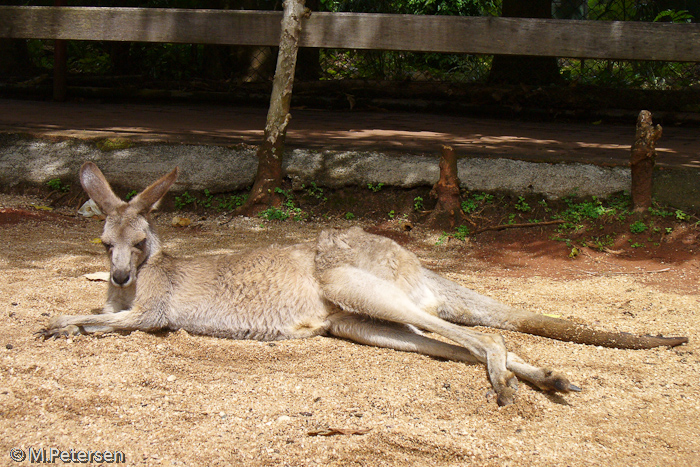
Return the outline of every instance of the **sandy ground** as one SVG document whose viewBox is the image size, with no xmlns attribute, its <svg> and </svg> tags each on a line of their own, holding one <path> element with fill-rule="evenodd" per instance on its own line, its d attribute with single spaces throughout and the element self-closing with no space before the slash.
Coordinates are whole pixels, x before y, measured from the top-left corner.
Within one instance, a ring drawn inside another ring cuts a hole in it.
<svg viewBox="0 0 700 467">
<path fill-rule="evenodd" d="M 418 466 L 427 465 L 532 466 L 536 465 L 599 466 L 700 465 L 700 423 L 698 277 L 697 259 L 670 264 L 657 261 L 615 266 L 638 274 L 609 274 L 608 258 L 556 259 L 530 250 L 507 260 L 461 243 L 435 246 L 435 235 L 412 231 L 407 246 L 429 265 L 452 279 L 504 302 L 602 327 L 642 334 L 687 335 L 691 343 L 678 348 L 637 351 L 599 348 L 504 332 L 509 348 L 531 361 L 564 371 L 584 391 L 562 397 L 549 395 L 521 383 L 516 404 L 501 409 L 487 395 L 490 389 L 484 368 L 324 338 L 270 343 L 225 340 L 179 333 L 109 335 L 40 341 L 32 335 L 54 315 L 88 313 L 102 306 L 106 284 L 88 281 L 83 274 L 106 270 L 103 247 L 90 241 L 100 235 L 101 222 L 31 210 L 29 198 L 0 196 L 0 208 L 27 208 L 32 215 L 6 216 L 0 234 L 0 465 L 28 465 L 29 459 L 17 464 L 9 457 L 12 448 L 108 451 L 122 451 L 128 465 L 267 465 Z M 271 223 L 242 219 L 220 226 L 214 219 L 186 229 L 169 227 L 170 213 L 157 218 L 166 249 L 178 255 L 232 251 L 272 243 L 285 244 L 308 240 L 330 223 Z M 669 268 L 659 275 L 643 272 Z M 513 267 L 520 260 L 528 267 Z"/>
</svg>

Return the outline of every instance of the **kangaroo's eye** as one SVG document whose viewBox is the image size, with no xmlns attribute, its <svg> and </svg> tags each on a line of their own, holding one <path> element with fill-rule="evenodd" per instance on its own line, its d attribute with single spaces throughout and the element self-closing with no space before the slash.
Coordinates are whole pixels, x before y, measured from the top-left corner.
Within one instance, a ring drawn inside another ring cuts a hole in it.
<svg viewBox="0 0 700 467">
<path fill-rule="evenodd" d="M 138 249 L 143 251 L 146 245 L 146 239 L 143 240 L 134 245 L 134 247 Z"/>
</svg>

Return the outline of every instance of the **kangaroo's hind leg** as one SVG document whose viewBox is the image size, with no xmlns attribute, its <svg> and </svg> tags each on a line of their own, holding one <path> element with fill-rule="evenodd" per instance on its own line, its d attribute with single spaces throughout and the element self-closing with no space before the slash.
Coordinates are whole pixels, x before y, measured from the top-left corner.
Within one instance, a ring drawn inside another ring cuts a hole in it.
<svg viewBox="0 0 700 467">
<path fill-rule="evenodd" d="M 422 354 L 454 361 L 459 361 L 467 363 L 481 363 L 466 348 L 433 339 L 416 332 L 408 326 L 396 323 L 376 320 L 354 314 L 341 312 L 331 316 L 329 320 L 330 325 L 328 331 L 331 335 L 363 344 Z M 535 367 L 525 362 L 514 353 L 508 351 L 506 363 L 507 368 L 511 371 L 520 379 L 527 381 L 545 391 L 557 391 L 561 392 L 580 391 L 578 387 L 570 383 L 561 375 L 548 369 Z"/>
<path fill-rule="evenodd" d="M 514 374 L 506 368 L 507 358 L 507 351 L 502 337 L 495 334 L 486 334 L 448 322 L 422 310 L 407 294 L 393 283 L 353 266 L 344 265 L 323 271 L 320 277 L 323 291 L 326 298 L 344 310 L 386 321 L 410 325 L 442 335 L 462 346 L 479 361 L 486 364 L 491 383 L 498 396 L 498 404 L 505 405 L 512 403 L 517 381 Z"/>
</svg>

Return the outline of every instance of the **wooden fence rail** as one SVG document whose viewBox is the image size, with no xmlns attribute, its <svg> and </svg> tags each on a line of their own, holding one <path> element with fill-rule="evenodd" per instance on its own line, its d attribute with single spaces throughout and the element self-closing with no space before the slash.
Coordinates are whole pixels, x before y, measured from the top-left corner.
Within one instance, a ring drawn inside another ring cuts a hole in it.
<svg viewBox="0 0 700 467">
<path fill-rule="evenodd" d="M 532 55 L 575 58 L 621 59 L 700 62 L 700 24 L 643 23 L 487 17 L 467 17 L 314 12 L 305 20 L 300 47 L 364 49 L 483 54 Z M 281 12 L 211 10 L 69 7 L 20 7 L 0 6 L 0 38 L 191 43 L 274 46 L 279 43 Z"/>
</svg>

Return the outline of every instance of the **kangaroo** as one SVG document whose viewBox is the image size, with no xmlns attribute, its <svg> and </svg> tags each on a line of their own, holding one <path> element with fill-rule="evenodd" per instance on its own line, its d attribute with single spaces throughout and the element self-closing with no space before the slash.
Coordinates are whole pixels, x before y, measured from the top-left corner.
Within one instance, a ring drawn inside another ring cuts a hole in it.
<svg viewBox="0 0 700 467">
<path fill-rule="evenodd" d="M 486 326 L 586 344 L 633 349 L 681 345 L 689 340 L 684 337 L 643 336 L 594 330 L 575 323 L 510 307 L 459 285 L 423 267 L 416 256 L 388 238 L 367 233 L 360 228 L 322 231 L 314 242 L 285 247 L 269 247 L 245 253 L 177 259 L 164 252 L 147 216 L 176 181 L 178 168 L 163 176 L 127 203 L 118 198 L 97 166 L 89 161 L 80 168 L 80 180 L 85 191 L 107 215 L 101 239 L 110 258 L 111 272 L 107 301 L 102 314 L 54 317 L 38 334 L 44 337 L 93 332 L 177 330 L 223 338 L 269 340 L 331 336 L 369 345 L 419 353 L 450 360 L 485 364 L 499 405 L 512 404 L 519 378 L 543 390 L 564 393 L 581 391 L 560 372 L 529 364 L 506 348 L 502 335 L 478 332 L 466 326 Z M 436 333 L 455 343 L 450 344 L 427 337 L 420 330 Z"/>
</svg>

